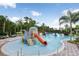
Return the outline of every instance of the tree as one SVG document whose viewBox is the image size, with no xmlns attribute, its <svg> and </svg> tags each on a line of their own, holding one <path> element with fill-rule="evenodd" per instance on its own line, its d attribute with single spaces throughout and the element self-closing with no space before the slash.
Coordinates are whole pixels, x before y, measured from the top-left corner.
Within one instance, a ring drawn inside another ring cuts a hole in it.
<svg viewBox="0 0 79 59">
<path fill-rule="evenodd" d="M 79 25 L 75 25 L 77 26 L 74 28 L 79 29 Z"/>
<path fill-rule="evenodd" d="M 8 19 L 6 21 L 5 29 L 7 33 L 7 34 L 11 36 L 11 35 L 16 33 L 15 30 L 16 24 L 11 21 Z"/>
<path fill-rule="evenodd" d="M 23 24 L 22 19 L 19 19 L 17 22 L 17 26 L 22 33 L 22 28 Z"/>
<path fill-rule="evenodd" d="M 24 17 L 25 20 L 24 27 L 28 32 L 29 28 L 35 26 L 36 22 L 36 21 L 31 18 L 30 18 L 26 16 L 27 17 Z"/>
<path fill-rule="evenodd" d="M 61 16 L 59 20 L 60 25 L 64 23 L 69 23 L 70 25 L 70 34 L 72 37 L 72 23 L 76 23 L 79 19 L 79 12 L 76 12 L 72 13 L 69 9 L 67 12 L 67 15 Z M 72 39 L 71 37 L 70 39 Z"/>
<path fill-rule="evenodd" d="M 2 32 L 5 32 L 5 26 L 6 18 L 2 15 L 0 15 L 0 29 L 2 29 Z"/>
</svg>

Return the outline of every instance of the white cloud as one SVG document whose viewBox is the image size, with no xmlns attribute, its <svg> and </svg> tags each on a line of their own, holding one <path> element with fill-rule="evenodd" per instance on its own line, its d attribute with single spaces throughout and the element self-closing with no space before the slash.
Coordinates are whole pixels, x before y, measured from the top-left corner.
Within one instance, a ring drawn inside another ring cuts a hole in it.
<svg viewBox="0 0 79 59">
<path fill-rule="evenodd" d="M 16 3 L 2 3 L 4 2 L 0 3 L 0 7 L 1 6 L 5 8 L 11 7 L 12 8 L 16 8 Z"/>
<path fill-rule="evenodd" d="M 31 11 L 32 16 L 40 16 L 42 14 L 40 12 L 36 11 Z"/>
<path fill-rule="evenodd" d="M 54 29 L 55 28 L 59 29 L 59 19 L 54 19 L 56 20 L 50 21 L 52 22 L 51 25 Z"/>
<path fill-rule="evenodd" d="M 75 12 L 79 12 L 79 9 L 67 9 L 62 12 L 64 15 L 67 15 L 67 11 L 70 10 L 73 14 Z"/>
<path fill-rule="evenodd" d="M 75 10 L 72 11 L 74 12 L 79 12 L 79 9 L 75 9 Z"/>
<path fill-rule="evenodd" d="M 67 9 L 63 11 L 62 14 L 67 15 L 67 13 L 68 9 Z"/>
<path fill-rule="evenodd" d="M 8 17 L 9 19 L 10 20 L 14 22 L 15 22 L 21 18 L 18 17 Z"/>
<path fill-rule="evenodd" d="M 68 24 L 69 26 L 69 23 L 64 23 L 61 25 L 59 25 L 59 19 L 56 19 L 50 22 L 50 26 L 54 28 L 59 29 L 59 27 L 64 28 L 65 28 L 65 25 Z M 74 25 L 75 24 L 71 25 L 74 26 Z"/>
</svg>

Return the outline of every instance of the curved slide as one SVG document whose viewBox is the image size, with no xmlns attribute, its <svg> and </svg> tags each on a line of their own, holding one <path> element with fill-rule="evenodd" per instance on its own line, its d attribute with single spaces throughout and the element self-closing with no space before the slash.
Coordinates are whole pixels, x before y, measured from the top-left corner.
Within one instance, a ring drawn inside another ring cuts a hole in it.
<svg viewBox="0 0 79 59">
<path fill-rule="evenodd" d="M 34 34 L 34 38 L 35 36 L 43 45 L 47 45 L 47 42 L 38 35 L 39 34 L 33 33 Z"/>
</svg>

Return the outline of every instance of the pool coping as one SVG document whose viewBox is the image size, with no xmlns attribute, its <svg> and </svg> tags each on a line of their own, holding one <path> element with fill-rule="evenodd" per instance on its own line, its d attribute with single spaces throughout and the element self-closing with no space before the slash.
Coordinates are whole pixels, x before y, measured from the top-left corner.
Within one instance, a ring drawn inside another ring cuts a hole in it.
<svg viewBox="0 0 79 59">
<path fill-rule="evenodd" d="M 5 44 L 9 43 L 9 42 L 15 41 L 15 39 L 11 38 L 7 40 L 5 39 L 4 39 L 6 41 L 0 46 L 0 52 L 1 52 L 2 56 L 11 56 L 6 54 L 3 49 Z M 10 39 L 14 39 L 10 41 Z M 16 37 L 15 37 L 16 38 Z M 21 38 L 21 37 L 20 38 Z M 17 40 L 17 39 L 16 40 Z"/>
<path fill-rule="evenodd" d="M 8 43 L 13 41 L 9 41 L 4 43 L 5 43 L 2 45 L 2 47 L 1 47 L 1 51 L 5 56 L 12 56 L 7 54 L 6 51 L 4 50 L 4 47 Z M 14 41 L 14 40 L 13 40 Z"/>
<path fill-rule="evenodd" d="M 6 54 L 2 52 L 2 49 L 3 45 L 4 45 L 8 42 L 3 42 L 5 43 L 1 44 L 0 49 L 0 53 L 1 55 L 0 56 L 8 56 Z"/>
</svg>

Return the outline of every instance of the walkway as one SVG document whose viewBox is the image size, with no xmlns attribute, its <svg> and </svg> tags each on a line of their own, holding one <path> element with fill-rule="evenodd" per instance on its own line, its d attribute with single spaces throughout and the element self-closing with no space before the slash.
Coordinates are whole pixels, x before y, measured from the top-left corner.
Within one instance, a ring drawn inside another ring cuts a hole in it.
<svg viewBox="0 0 79 59">
<path fill-rule="evenodd" d="M 64 41 L 65 46 L 64 50 L 59 53 L 52 55 L 55 56 L 79 56 L 79 47 L 78 49 L 77 45 L 71 43 L 65 42 Z"/>
<path fill-rule="evenodd" d="M 18 39 L 22 38 L 20 37 L 16 37 L 14 38 L 10 38 L 4 39 L 0 39 L 0 56 L 7 56 L 5 54 L 1 52 L 1 47 L 8 42 Z"/>
</svg>

